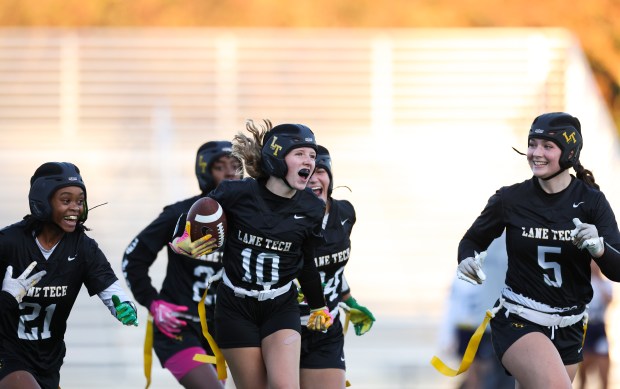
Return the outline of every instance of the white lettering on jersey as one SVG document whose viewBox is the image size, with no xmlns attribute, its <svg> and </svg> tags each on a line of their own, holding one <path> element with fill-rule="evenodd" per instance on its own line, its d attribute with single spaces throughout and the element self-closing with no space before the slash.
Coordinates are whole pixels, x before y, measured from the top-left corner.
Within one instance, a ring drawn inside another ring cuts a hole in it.
<svg viewBox="0 0 620 389">
<path fill-rule="evenodd" d="M 269 239 L 265 239 L 266 243 L 265 247 L 268 249 L 276 251 L 290 251 L 292 244 L 292 242 L 277 241 Z"/>
<path fill-rule="evenodd" d="M 259 237 L 251 234 L 240 231 L 238 231 L 238 240 L 239 240 L 246 244 L 253 245 L 259 247 L 263 247 L 269 250 L 277 251 L 286 252 L 290 251 L 292 246 L 292 242 L 280 241 L 269 239 L 263 237 Z"/>
<path fill-rule="evenodd" d="M 255 246 L 262 247 L 263 238 L 243 232 L 239 230 L 238 233 L 238 240 L 239 240 L 246 244 L 250 244 Z"/>
<path fill-rule="evenodd" d="M 344 262 L 348 260 L 350 255 L 350 247 L 339 252 L 321 256 L 315 258 L 315 264 L 317 267 Z"/>
<path fill-rule="evenodd" d="M 522 236 L 524 237 L 536 239 L 563 241 L 571 241 L 571 230 L 555 230 L 541 227 L 537 228 L 526 227 L 522 227 Z"/>
<path fill-rule="evenodd" d="M 32 287 L 28 290 L 27 296 L 32 297 L 49 297 L 53 298 L 58 297 L 63 297 L 67 295 L 67 286 L 65 285 L 63 286 L 54 286 L 36 287 Z"/>
</svg>

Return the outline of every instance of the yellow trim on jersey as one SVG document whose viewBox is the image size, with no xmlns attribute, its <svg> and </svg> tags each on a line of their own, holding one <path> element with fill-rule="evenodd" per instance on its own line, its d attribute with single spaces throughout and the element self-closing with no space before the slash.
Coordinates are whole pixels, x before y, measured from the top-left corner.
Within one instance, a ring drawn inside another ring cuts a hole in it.
<svg viewBox="0 0 620 389">
<path fill-rule="evenodd" d="M 207 287 L 199 303 L 198 308 L 202 331 L 203 336 L 205 337 L 215 356 L 211 356 L 204 354 L 195 354 L 193 360 L 200 362 L 215 364 L 217 371 L 219 380 L 224 380 L 227 378 L 226 363 L 223 355 L 212 336 L 208 331 L 208 327 L 206 319 L 205 299 L 209 288 Z"/>
<path fill-rule="evenodd" d="M 480 342 L 488 324 L 495 314 L 488 310 L 487 310 L 483 321 L 471 337 L 461 362 L 458 370 L 453 369 L 448 366 L 436 356 L 433 356 L 431 363 L 435 369 L 445 376 L 454 377 L 468 370 L 474 359 L 478 349 Z"/>
</svg>

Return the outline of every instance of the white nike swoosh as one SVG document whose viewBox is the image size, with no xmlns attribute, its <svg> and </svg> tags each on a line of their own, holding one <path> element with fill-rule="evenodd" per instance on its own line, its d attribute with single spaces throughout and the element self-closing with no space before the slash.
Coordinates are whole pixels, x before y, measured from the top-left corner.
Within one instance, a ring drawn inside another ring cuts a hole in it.
<svg viewBox="0 0 620 389">
<path fill-rule="evenodd" d="M 70 257 L 72 256 L 68 256 L 68 261 L 73 261 L 76 257 L 77 256 Z"/>
<path fill-rule="evenodd" d="M 584 203 L 583 201 L 578 203 L 573 203 L 573 208 L 576 208 L 580 205 Z"/>
<path fill-rule="evenodd" d="M 295 213 L 294 218 L 295 219 L 301 219 L 306 217 L 302 215 L 303 216 L 296 215 Z"/>
<path fill-rule="evenodd" d="M 349 220 L 347 219 L 343 220 L 341 220 L 341 225 L 343 225 Z"/>
<path fill-rule="evenodd" d="M 339 358 L 342 359 L 340 360 L 344 362 L 345 360 L 345 358 L 344 357 Z"/>
</svg>

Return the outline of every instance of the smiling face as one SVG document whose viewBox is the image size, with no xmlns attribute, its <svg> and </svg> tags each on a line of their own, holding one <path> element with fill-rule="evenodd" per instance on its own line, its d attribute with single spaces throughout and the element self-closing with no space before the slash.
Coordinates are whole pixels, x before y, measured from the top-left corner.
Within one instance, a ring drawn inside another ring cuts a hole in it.
<svg viewBox="0 0 620 389">
<path fill-rule="evenodd" d="M 558 145 L 552 141 L 538 138 L 530 138 L 528 144 L 527 159 L 534 176 L 543 179 L 557 173 L 560 169 L 559 161 L 562 152 Z"/>
<path fill-rule="evenodd" d="M 52 211 L 52 221 L 57 225 L 65 232 L 73 232 L 77 225 L 80 216 L 84 209 L 85 201 L 85 195 L 82 188 L 75 186 L 69 186 L 61 188 L 55 192 L 50 200 Z"/>
<path fill-rule="evenodd" d="M 327 203 L 328 190 L 330 183 L 330 178 L 327 170 L 319 166 L 309 180 L 308 187 L 312 189 L 313 193 Z"/>
<path fill-rule="evenodd" d="M 285 156 L 285 162 L 288 170 L 285 179 L 291 187 L 297 190 L 304 190 L 308 183 L 311 175 L 315 168 L 316 151 L 310 147 L 300 147 L 292 150 Z"/>
</svg>

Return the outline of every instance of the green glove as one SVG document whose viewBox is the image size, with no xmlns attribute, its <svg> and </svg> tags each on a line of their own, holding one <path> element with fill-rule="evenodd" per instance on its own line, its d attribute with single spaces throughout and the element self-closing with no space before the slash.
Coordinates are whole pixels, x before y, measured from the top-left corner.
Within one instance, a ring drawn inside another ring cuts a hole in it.
<svg viewBox="0 0 620 389">
<path fill-rule="evenodd" d="M 350 308 L 350 320 L 354 325 L 355 331 L 357 336 L 361 336 L 370 330 L 375 320 L 373 315 L 366 307 L 359 305 L 355 299 L 352 296 L 343 302 Z"/>
<path fill-rule="evenodd" d="M 121 302 L 117 295 L 113 295 L 112 298 L 116 311 L 116 317 L 122 324 L 127 325 L 131 325 L 138 326 L 137 311 L 134 304 L 129 301 Z"/>
</svg>

